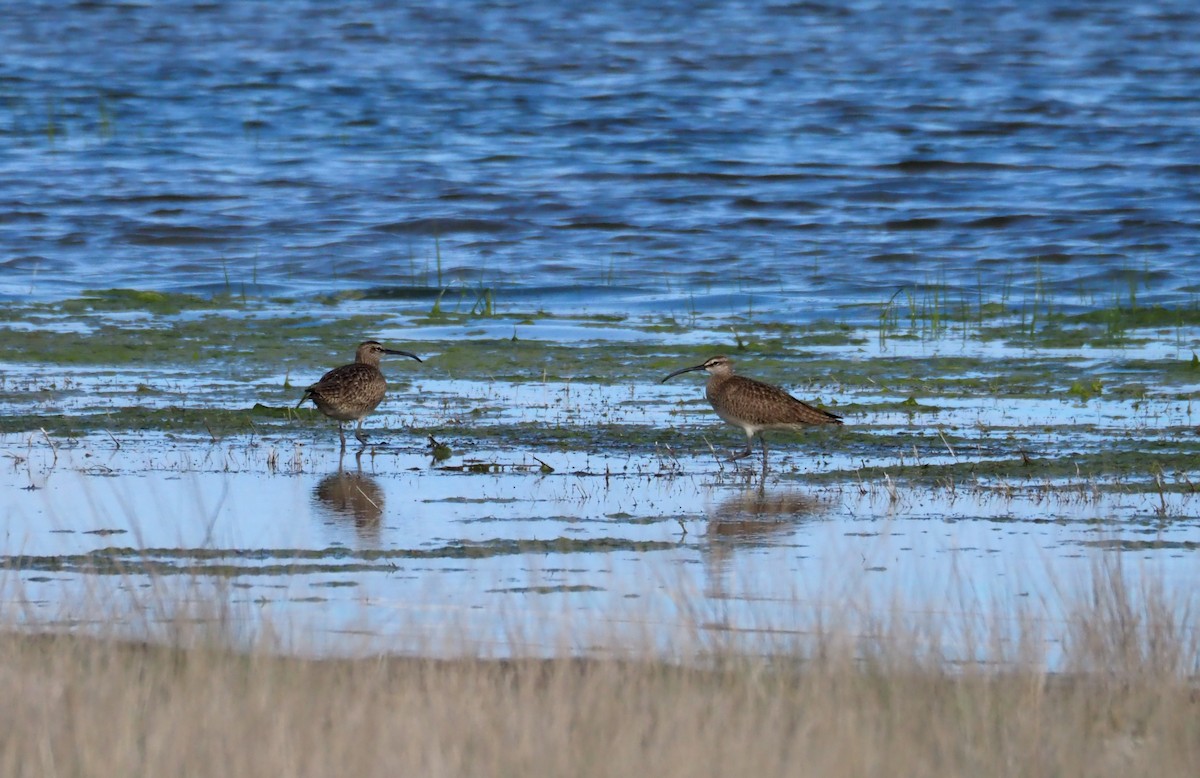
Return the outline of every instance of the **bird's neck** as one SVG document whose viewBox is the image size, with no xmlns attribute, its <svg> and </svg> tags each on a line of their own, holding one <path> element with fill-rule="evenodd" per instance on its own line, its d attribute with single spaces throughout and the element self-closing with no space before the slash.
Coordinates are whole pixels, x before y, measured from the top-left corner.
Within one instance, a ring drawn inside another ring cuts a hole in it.
<svg viewBox="0 0 1200 778">
<path fill-rule="evenodd" d="M 721 387 L 725 384 L 732 378 L 734 374 L 730 372 L 710 374 L 706 386 L 706 392 L 710 397 L 719 391 Z"/>
</svg>

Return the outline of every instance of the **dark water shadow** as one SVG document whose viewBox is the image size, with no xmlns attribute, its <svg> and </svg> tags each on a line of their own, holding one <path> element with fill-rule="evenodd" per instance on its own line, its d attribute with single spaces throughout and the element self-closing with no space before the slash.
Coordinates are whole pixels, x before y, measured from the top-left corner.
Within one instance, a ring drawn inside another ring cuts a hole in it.
<svg viewBox="0 0 1200 778">
<path fill-rule="evenodd" d="M 358 539 L 373 546 L 379 544 L 385 501 L 383 491 L 375 479 L 361 472 L 361 460 L 359 460 L 360 467 L 354 471 L 348 471 L 339 466 L 337 471 L 321 479 L 313 490 L 313 500 L 320 513 L 329 517 L 340 523 L 352 526 Z"/>
<path fill-rule="evenodd" d="M 830 508 L 828 502 L 805 492 L 792 490 L 782 491 L 768 491 L 760 486 L 736 493 L 717 504 L 709 511 L 709 518 L 702 548 L 708 586 L 707 596 L 724 600 L 730 596 L 726 588 L 726 580 L 732 558 L 738 550 L 779 543 L 802 522 L 821 515 Z"/>
<path fill-rule="evenodd" d="M 710 510 L 706 534 L 710 540 L 731 543 L 751 543 L 761 541 L 794 528 L 797 521 L 810 518 L 829 508 L 826 502 L 805 492 L 793 491 L 770 491 L 757 487 L 740 492 L 725 499 Z"/>
</svg>

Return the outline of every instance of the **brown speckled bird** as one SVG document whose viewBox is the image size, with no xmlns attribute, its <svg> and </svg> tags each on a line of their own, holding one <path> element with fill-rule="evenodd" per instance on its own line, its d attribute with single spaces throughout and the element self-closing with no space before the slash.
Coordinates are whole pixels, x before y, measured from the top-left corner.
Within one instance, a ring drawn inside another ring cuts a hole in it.
<svg viewBox="0 0 1200 778">
<path fill-rule="evenodd" d="M 727 356 L 719 355 L 708 359 L 702 364 L 677 370 L 666 376 L 660 383 L 682 373 L 704 370 L 709 373 L 706 389 L 706 396 L 715 411 L 725 422 L 743 429 L 747 436 L 746 450 L 734 454 L 731 459 L 735 460 L 751 455 L 754 436 L 759 436 L 763 451 L 763 467 L 765 475 L 767 458 L 767 446 L 761 432 L 772 429 L 795 429 L 828 424 L 839 425 L 843 423 L 839 415 L 817 408 L 797 399 L 778 387 L 735 374 L 731 361 Z"/>
<path fill-rule="evenodd" d="M 387 386 L 385 378 L 379 368 L 381 357 L 385 354 L 405 356 L 421 362 L 420 358 L 409 352 L 385 348 L 379 342 L 368 340 L 358 346 L 354 362 L 333 369 L 324 374 L 320 380 L 307 388 L 297 408 L 310 398 L 323 414 L 338 421 L 338 427 L 342 451 L 346 446 L 343 423 L 347 421 L 358 421 L 355 436 L 365 447 L 368 435 L 362 430 L 363 419 L 377 407 L 385 395 Z"/>
</svg>

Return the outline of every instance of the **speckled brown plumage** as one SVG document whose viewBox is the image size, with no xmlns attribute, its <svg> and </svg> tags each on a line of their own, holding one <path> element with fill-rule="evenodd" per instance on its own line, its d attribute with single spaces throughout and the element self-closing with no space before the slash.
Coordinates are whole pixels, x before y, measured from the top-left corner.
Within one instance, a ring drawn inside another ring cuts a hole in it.
<svg viewBox="0 0 1200 778">
<path fill-rule="evenodd" d="M 324 374 L 320 380 L 307 388 L 297 407 L 311 399 L 323 414 L 337 421 L 342 449 L 346 448 L 343 423 L 349 421 L 358 421 L 355 437 L 365 445 L 367 437 L 362 428 L 363 419 L 377 407 L 385 396 L 387 387 L 386 380 L 379 368 L 381 356 L 387 354 L 406 356 L 420 362 L 420 358 L 408 352 L 385 348 L 376 341 L 365 341 L 357 347 L 355 362 L 337 367 Z"/>
<path fill-rule="evenodd" d="M 794 429 L 827 424 L 839 425 L 843 423 L 839 415 L 823 410 L 797 399 L 778 387 L 735 374 L 730 359 L 724 355 L 712 357 L 699 365 L 678 370 L 663 378 L 663 382 L 680 373 L 704 370 L 709 373 L 705 396 L 719 416 L 729 424 L 742 428 L 747 436 L 746 449 L 731 458 L 736 459 L 752 454 L 752 438 L 759 435 L 764 457 L 764 473 L 766 468 L 767 447 L 761 432 L 772 429 Z"/>
<path fill-rule="evenodd" d="M 720 417 L 737 426 L 767 429 L 842 423 L 839 416 L 815 407 L 793 397 L 778 387 L 735 374 L 720 375 L 715 373 L 709 379 L 706 389 L 706 396 Z"/>
</svg>

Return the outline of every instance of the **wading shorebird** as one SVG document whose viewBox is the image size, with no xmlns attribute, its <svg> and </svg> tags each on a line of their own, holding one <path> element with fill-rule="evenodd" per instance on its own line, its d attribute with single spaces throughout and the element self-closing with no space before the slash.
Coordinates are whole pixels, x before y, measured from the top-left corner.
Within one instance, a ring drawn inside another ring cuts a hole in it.
<svg viewBox="0 0 1200 778">
<path fill-rule="evenodd" d="M 355 436 L 365 447 L 368 435 L 362 430 L 363 419 L 377 407 L 385 395 L 387 386 L 385 378 L 379 368 L 381 357 L 386 354 L 404 356 L 422 362 L 420 358 L 409 352 L 385 348 L 376 341 L 368 340 L 360 344 L 357 348 L 354 362 L 333 369 L 324 374 L 320 380 L 307 388 L 297 407 L 310 399 L 323 414 L 337 421 L 342 451 L 346 448 L 343 424 L 348 421 L 358 421 Z"/>
<path fill-rule="evenodd" d="M 778 387 L 735 374 L 731 361 L 727 356 L 720 355 L 709 358 L 702 364 L 674 371 L 662 379 L 660 383 L 682 373 L 704 370 L 709 373 L 706 389 L 706 397 L 720 418 L 729 424 L 742 428 L 748 437 L 745 451 L 734 453 L 729 459 L 736 460 L 752 454 L 752 443 L 755 436 L 759 437 L 763 452 L 763 470 L 765 476 L 767 461 L 767 445 L 761 432 L 774 429 L 796 429 L 825 424 L 842 425 L 841 416 L 815 407 L 797 399 Z"/>
</svg>

